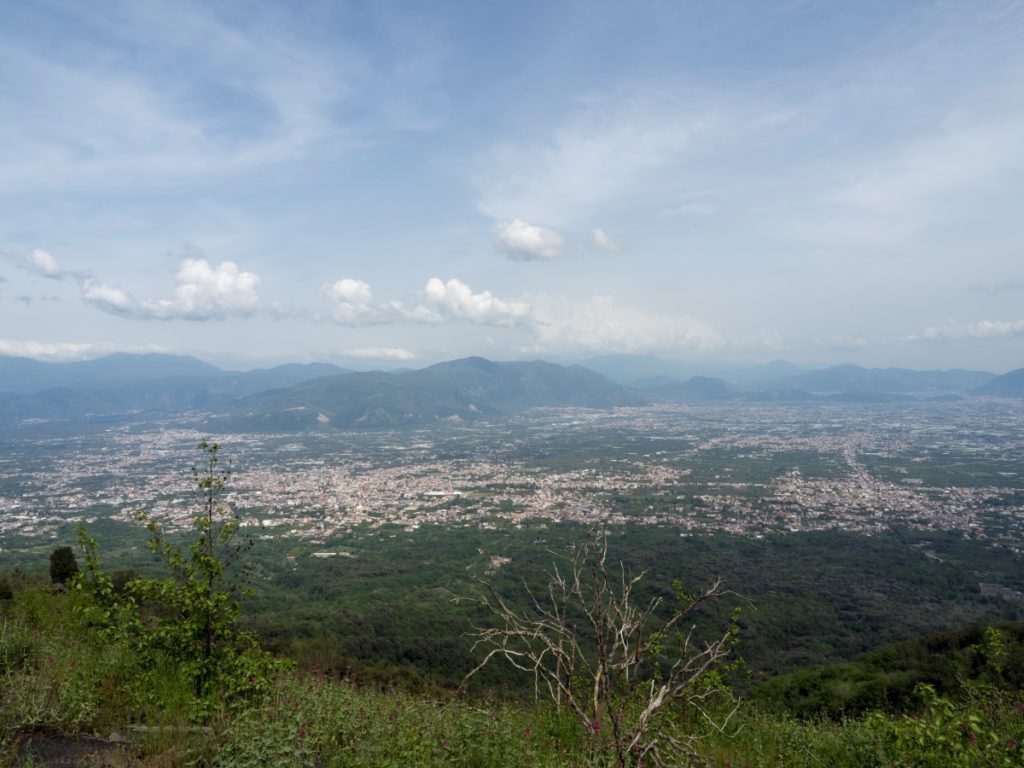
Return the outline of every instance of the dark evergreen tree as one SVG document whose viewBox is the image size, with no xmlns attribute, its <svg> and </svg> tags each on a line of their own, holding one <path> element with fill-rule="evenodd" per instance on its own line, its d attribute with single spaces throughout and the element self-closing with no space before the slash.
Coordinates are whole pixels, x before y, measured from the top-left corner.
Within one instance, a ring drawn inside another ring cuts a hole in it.
<svg viewBox="0 0 1024 768">
<path fill-rule="evenodd" d="M 71 577 L 78 573 L 78 565 L 72 548 L 68 546 L 63 546 L 54 550 L 50 557 L 50 567 L 49 571 L 52 583 L 59 584 L 66 584 Z"/>
</svg>

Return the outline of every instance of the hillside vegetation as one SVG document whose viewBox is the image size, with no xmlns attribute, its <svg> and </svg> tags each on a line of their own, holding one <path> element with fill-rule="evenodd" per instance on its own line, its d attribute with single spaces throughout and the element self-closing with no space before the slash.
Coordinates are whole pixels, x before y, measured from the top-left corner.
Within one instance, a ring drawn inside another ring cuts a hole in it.
<svg viewBox="0 0 1024 768">
<path fill-rule="evenodd" d="M 128 642 L 112 639 L 75 608 L 75 598 L 41 583 L 13 580 L 11 598 L 0 601 L 0 766 L 46 765 L 31 757 L 32 749 L 57 735 L 120 734 L 126 741 L 91 742 L 113 766 L 192 765 L 229 766 L 604 766 L 600 730 L 586 730 L 542 700 L 535 704 L 465 699 L 453 692 L 429 696 L 360 685 L 316 672 L 299 672 L 285 664 L 251 692 L 221 699 L 213 706 L 199 708 L 188 676 L 178 664 L 163 664 L 153 673 L 142 669 Z M 814 716 L 798 719 L 780 706 L 767 713 L 750 703 L 742 704 L 727 734 L 707 734 L 694 722 L 688 723 L 700 737 L 693 763 L 720 766 L 983 766 L 1019 766 L 1024 758 L 1024 700 L 1019 692 L 978 679 L 940 698 L 930 688 L 921 688 L 907 715 L 881 712 L 844 719 Z M 998 674 L 1002 655 L 988 659 L 987 675 Z M 147 724 L 151 730 L 130 735 L 133 724 Z M 1019 641 L 1003 649 L 1020 657 Z"/>
</svg>

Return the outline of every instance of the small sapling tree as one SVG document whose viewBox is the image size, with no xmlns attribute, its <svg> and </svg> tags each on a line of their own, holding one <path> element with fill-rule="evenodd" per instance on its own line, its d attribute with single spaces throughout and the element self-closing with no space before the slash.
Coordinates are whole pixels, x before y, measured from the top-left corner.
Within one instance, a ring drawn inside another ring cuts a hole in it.
<svg viewBox="0 0 1024 768">
<path fill-rule="evenodd" d="M 737 639 L 736 615 L 726 629 L 708 634 L 699 632 L 692 620 L 699 607 L 729 594 L 718 579 L 698 594 L 685 594 L 677 583 L 675 606 L 666 606 L 660 598 L 639 603 L 634 593 L 645 574 L 631 575 L 621 563 L 616 568 L 609 565 L 607 535 L 595 531 L 550 570 L 545 594 L 536 594 L 526 585 L 527 608 L 516 607 L 486 580 L 475 596 L 455 600 L 474 602 L 493 618 L 493 625 L 476 627 L 471 635 L 485 656 L 467 679 L 493 660 L 502 659 L 533 676 L 536 696 L 546 695 L 559 709 L 568 709 L 591 741 L 597 758 L 619 767 L 677 765 L 696 759 L 695 744 L 699 735 L 707 730 L 726 731 L 738 704 L 722 682 L 721 672 Z"/>
<path fill-rule="evenodd" d="M 227 510 L 220 501 L 231 470 L 220 465 L 219 444 L 203 440 L 199 445 L 203 461 L 192 469 L 197 499 L 196 513 L 191 522 L 194 539 L 184 548 L 168 539 L 161 524 L 146 513 L 140 513 L 137 518 L 145 523 L 151 535 L 148 547 L 161 556 L 171 575 L 161 580 L 136 580 L 130 583 L 143 600 L 157 606 L 156 619 L 152 621 L 148 641 L 152 648 L 182 663 L 191 678 L 196 697 L 203 699 L 234 680 L 230 671 L 240 659 L 241 652 L 253 645 L 251 638 L 238 630 L 236 624 L 239 612 L 237 598 L 242 579 L 236 574 L 229 574 L 229 570 L 252 545 L 252 538 L 238 539 L 240 520 L 238 514 Z"/>
<path fill-rule="evenodd" d="M 195 698 L 191 714 L 200 720 L 219 704 L 264 693 L 273 674 L 285 666 L 260 649 L 257 640 L 237 627 L 242 576 L 233 566 L 252 545 L 252 539 L 239 537 L 240 516 L 220 503 L 231 470 L 220 466 L 219 446 L 204 439 L 198 446 L 203 458 L 192 470 L 196 496 L 196 509 L 191 521 L 191 538 L 183 545 L 171 540 L 160 523 L 143 511 L 136 516 L 150 530 L 149 548 L 160 556 L 170 573 L 163 579 L 141 578 L 131 571 L 120 571 L 111 576 L 100 568 L 97 540 L 80 527 L 79 543 L 85 558 L 85 569 L 71 581 L 77 611 L 84 615 L 89 625 L 121 641 L 129 643 L 150 684 L 146 694 L 152 700 L 154 691 L 167 689 L 161 676 L 170 671 L 189 687 Z"/>
</svg>

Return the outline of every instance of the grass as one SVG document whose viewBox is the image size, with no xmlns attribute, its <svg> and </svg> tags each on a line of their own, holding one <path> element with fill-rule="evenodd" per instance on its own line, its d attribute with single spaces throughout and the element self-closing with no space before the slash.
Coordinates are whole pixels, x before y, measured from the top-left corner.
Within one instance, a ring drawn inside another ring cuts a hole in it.
<svg viewBox="0 0 1024 768">
<path fill-rule="evenodd" d="M 19 756 L 18 744 L 41 734 L 88 735 L 130 734 L 129 725 L 144 724 L 151 727 L 103 759 L 114 768 L 133 766 L 245 768 L 252 766 L 374 767 L 449 766 L 460 768 L 611 766 L 601 755 L 599 737 L 549 705 L 469 700 L 450 694 L 429 697 L 400 691 L 368 688 L 315 673 L 285 672 L 274 678 L 264 696 L 215 707 L 199 724 L 187 682 L 172 665 L 143 675 L 128 648 L 88 627 L 82 617 L 69 611 L 69 599 L 45 586 L 23 586 L 11 601 L 0 601 L 0 768 L 41 764 Z M 734 733 L 704 736 L 699 742 L 700 763 L 718 768 L 792 768 L 918 765 L 1024 765 L 1024 754 L 1014 741 L 1024 741 L 1024 705 L 1018 692 L 956 704 L 935 698 L 912 717 L 877 714 L 850 720 L 800 719 L 776 712 L 764 713 L 747 704 L 738 713 Z"/>
</svg>

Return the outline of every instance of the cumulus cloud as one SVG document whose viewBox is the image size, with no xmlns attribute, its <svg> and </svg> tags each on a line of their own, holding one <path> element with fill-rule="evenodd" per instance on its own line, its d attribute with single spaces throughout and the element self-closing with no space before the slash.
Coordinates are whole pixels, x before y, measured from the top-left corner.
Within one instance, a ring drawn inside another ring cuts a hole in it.
<svg viewBox="0 0 1024 768">
<path fill-rule="evenodd" d="M 405 361 L 415 359 L 416 355 L 409 351 L 401 348 L 387 347 L 373 347 L 369 348 L 357 348 L 348 350 L 345 354 L 351 357 L 384 359 Z"/>
<path fill-rule="evenodd" d="M 678 317 L 646 312 L 617 304 L 611 296 L 596 296 L 585 302 L 545 302 L 535 307 L 537 347 L 542 351 L 581 347 L 588 350 L 627 353 L 657 350 L 695 349 L 705 351 L 725 344 L 724 338 L 710 325 L 687 316 Z"/>
<path fill-rule="evenodd" d="M 341 302 L 356 305 L 369 305 L 372 301 L 372 292 L 369 285 L 363 281 L 349 278 L 345 278 L 325 287 L 325 293 L 332 298 Z"/>
<path fill-rule="evenodd" d="M 512 221 L 500 223 L 495 229 L 494 238 L 496 249 L 510 259 L 520 261 L 549 260 L 559 257 L 564 247 L 564 240 L 557 232 L 549 228 L 532 225 L 516 217 Z"/>
<path fill-rule="evenodd" d="M 598 249 L 608 253 L 617 253 L 622 250 L 622 246 L 617 242 L 606 232 L 600 228 L 594 228 L 591 233 L 590 238 L 590 243 Z"/>
<path fill-rule="evenodd" d="M 176 277 L 177 284 L 174 299 L 149 301 L 143 304 L 144 310 L 156 318 L 169 319 L 207 320 L 235 316 L 249 316 L 259 308 L 259 299 L 256 288 L 260 281 L 259 277 L 253 273 L 240 270 L 236 262 L 224 261 L 214 269 L 205 259 L 184 259 Z"/>
<path fill-rule="evenodd" d="M 365 282 L 357 279 L 345 278 L 324 286 L 321 291 L 332 302 L 332 316 L 335 321 L 341 324 L 355 326 L 369 323 L 382 321 L 382 310 L 373 304 L 373 296 L 370 286 Z"/>
<path fill-rule="evenodd" d="M 398 301 L 376 302 L 369 284 L 357 279 L 346 278 L 322 287 L 321 292 L 331 303 L 331 317 L 337 323 L 353 327 L 404 322 L 435 324 L 450 321 L 507 327 L 530 323 L 530 306 L 525 303 L 500 299 L 487 291 L 476 292 L 456 277 L 445 282 L 436 277 L 429 280 L 423 290 L 423 302 L 410 306 Z"/>
<path fill-rule="evenodd" d="M 511 326 L 527 323 L 530 319 L 531 308 L 527 303 L 507 301 L 495 297 L 489 291 L 473 292 L 470 286 L 455 278 L 444 282 L 437 278 L 431 278 L 426 285 L 424 293 L 430 308 L 445 318 L 467 321 L 476 324 L 502 326 Z"/>
<path fill-rule="evenodd" d="M 81 282 L 81 294 L 83 299 L 104 311 L 124 317 L 165 320 L 180 319 L 198 321 L 250 316 L 262 307 L 256 289 L 261 279 L 251 272 L 243 271 L 233 261 L 225 261 L 214 267 L 204 259 L 183 259 L 177 274 L 173 298 L 139 301 L 121 288 L 101 283 L 90 278 Z"/>
</svg>

